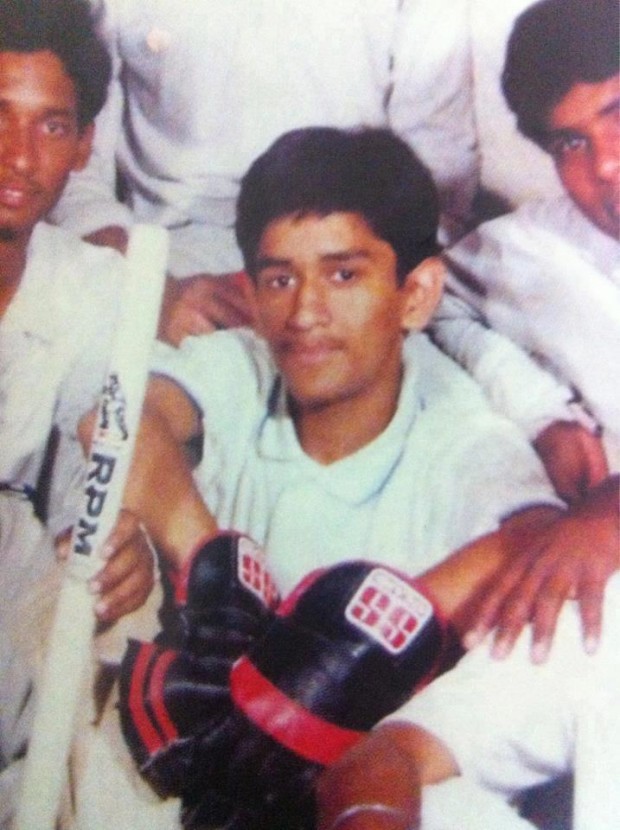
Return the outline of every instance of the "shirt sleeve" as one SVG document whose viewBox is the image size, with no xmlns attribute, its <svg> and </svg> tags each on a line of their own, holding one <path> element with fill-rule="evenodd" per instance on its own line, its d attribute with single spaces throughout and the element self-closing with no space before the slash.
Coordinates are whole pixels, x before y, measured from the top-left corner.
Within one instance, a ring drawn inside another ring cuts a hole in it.
<svg viewBox="0 0 620 830">
<path fill-rule="evenodd" d="M 187 337 L 177 350 L 161 342 L 156 342 L 150 372 L 169 378 L 182 388 L 196 405 L 210 433 L 219 434 L 230 434 L 235 428 L 235 423 L 256 418 L 258 413 L 266 414 L 266 403 L 273 381 L 273 372 L 267 352 L 261 341 L 249 330 L 237 329 L 196 337 Z"/>
<path fill-rule="evenodd" d="M 406 0 L 401 5 L 395 36 L 393 63 L 393 84 L 388 106 L 389 125 L 407 140 L 433 174 L 440 193 L 443 212 L 442 229 L 444 243 L 460 236 L 471 209 L 471 204 L 478 181 L 478 161 L 473 109 L 472 63 L 467 0 Z"/>
<path fill-rule="evenodd" d="M 466 370 L 481 386 L 495 410 L 516 423 L 522 428 L 530 440 L 535 439 L 552 421 L 575 421 L 575 410 L 570 406 L 575 395 L 574 390 L 559 381 L 555 376 L 543 369 L 516 344 L 490 327 L 482 315 L 465 300 L 447 291 L 430 325 L 429 331 L 435 343 Z"/>
</svg>

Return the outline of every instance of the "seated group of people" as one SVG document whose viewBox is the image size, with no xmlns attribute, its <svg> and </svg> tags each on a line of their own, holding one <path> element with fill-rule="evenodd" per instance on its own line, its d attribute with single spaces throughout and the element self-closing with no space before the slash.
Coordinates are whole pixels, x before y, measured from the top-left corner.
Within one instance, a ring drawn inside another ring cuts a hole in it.
<svg viewBox="0 0 620 830">
<path fill-rule="evenodd" d="M 36 699 L 38 669 L 81 495 L 83 472 L 124 281 L 128 214 L 171 226 L 170 273 L 137 442 L 118 520 L 101 551 L 103 565 L 90 581 L 100 654 L 116 680 L 98 722 L 79 734 L 59 827 L 86 830 L 114 826 L 135 830 L 369 830 L 533 827 L 520 812 L 520 794 L 568 773 L 574 774 L 574 830 L 611 830 L 620 820 L 618 719 L 620 514 L 620 402 L 616 359 L 620 345 L 620 88 L 617 0 L 538 0 L 517 16 L 507 47 L 501 87 L 521 133 L 551 156 L 564 194 L 526 204 L 455 239 L 472 194 L 473 122 L 465 76 L 466 45 L 454 52 L 469 4 L 456 3 L 454 17 L 439 24 L 432 3 L 393 4 L 321 3 L 296 15 L 247 4 L 248 29 L 236 27 L 237 9 L 209 9 L 212 38 L 228 32 L 236 81 L 218 63 L 181 74 L 177 53 L 201 49 L 202 4 L 185 4 L 165 25 L 135 4 L 98 3 L 101 28 L 84 0 L 21 0 L 0 5 L 0 828 L 12 827 Z M 330 36 L 315 43 L 325 75 L 312 75 L 304 64 L 271 64 L 274 36 L 291 58 L 315 42 L 314 13 Z M 103 173 L 129 190 L 111 213 L 97 214 L 97 176 Z M 259 92 L 276 70 L 290 86 L 269 116 Z M 421 39 L 434 37 L 454 58 L 418 66 Z M 327 88 L 349 105 L 331 119 L 315 114 Z M 239 184 L 229 175 L 233 158 L 245 167 Z M 249 101 L 233 93 L 243 75 Z"/>
</svg>

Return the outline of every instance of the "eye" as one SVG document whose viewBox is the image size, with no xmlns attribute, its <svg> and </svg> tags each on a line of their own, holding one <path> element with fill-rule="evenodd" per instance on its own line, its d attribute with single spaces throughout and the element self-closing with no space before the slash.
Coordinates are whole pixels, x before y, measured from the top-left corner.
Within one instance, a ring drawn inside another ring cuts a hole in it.
<svg viewBox="0 0 620 830">
<path fill-rule="evenodd" d="M 349 269 L 345 268 L 341 268 L 333 273 L 332 278 L 333 281 L 339 283 L 344 283 L 352 281 L 357 275 L 356 271 Z"/>
<path fill-rule="evenodd" d="M 72 125 L 67 119 L 53 118 L 48 118 L 43 123 L 42 127 L 45 134 L 54 137 L 62 138 L 72 134 Z"/>
<path fill-rule="evenodd" d="M 568 134 L 559 135 L 551 138 L 548 143 L 547 148 L 550 154 L 557 160 L 564 160 L 568 155 L 586 150 L 588 146 L 588 141 L 586 137 L 576 134 L 566 133 Z"/>
<path fill-rule="evenodd" d="M 259 287 L 274 290 L 282 290 L 291 286 L 294 281 L 294 276 L 285 272 L 264 272 L 259 273 L 257 282 Z"/>
</svg>

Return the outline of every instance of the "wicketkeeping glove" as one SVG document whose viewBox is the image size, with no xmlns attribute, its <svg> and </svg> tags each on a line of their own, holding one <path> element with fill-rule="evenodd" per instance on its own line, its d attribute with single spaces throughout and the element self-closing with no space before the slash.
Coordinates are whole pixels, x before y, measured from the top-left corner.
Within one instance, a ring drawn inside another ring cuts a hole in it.
<svg viewBox="0 0 620 830">
<path fill-rule="evenodd" d="M 237 817 L 226 824 L 227 830 L 305 830 L 314 827 L 313 785 L 319 770 L 337 759 L 383 717 L 393 711 L 448 664 L 448 653 L 454 657 L 452 638 L 421 582 L 412 580 L 385 566 L 355 561 L 312 575 L 284 602 L 267 631 L 233 667 L 230 679 L 234 710 L 216 736 L 196 730 L 195 765 L 202 771 L 184 795 L 183 825 L 190 830 L 211 827 L 213 791 L 239 805 Z"/>
<path fill-rule="evenodd" d="M 123 734 L 139 769 L 160 794 L 181 794 L 192 787 L 192 776 L 197 773 L 194 761 L 196 731 L 200 732 L 204 741 L 230 714 L 229 674 L 232 664 L 273 619 L 273 610 L 278 600 L 274 585 L 265 567 L 263 553 L 247 536 L 220 534 L 203 545 L 190 559 L 187 567 L 175 582 L 175 613 L 154 644 L 130 641 L 121 666 L 120 679 L 120 715 Z"/>
</svg>

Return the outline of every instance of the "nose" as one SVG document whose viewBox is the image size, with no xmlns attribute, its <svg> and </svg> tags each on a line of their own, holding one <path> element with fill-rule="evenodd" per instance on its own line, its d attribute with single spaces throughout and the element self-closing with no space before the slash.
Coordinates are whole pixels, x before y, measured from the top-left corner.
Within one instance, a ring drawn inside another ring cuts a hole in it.
<svg viewBox="0 0 620 830">
<path fill-rule="evenodd" d="M 601 181 L 617 183 L 620 177 L 620 144 L 618 134 L 613 137 L 605 137 L 596 142 L 595 149 L 595 167 L 597 176 Z"/>
<path fill-rule="evenodd" d="M 34 138 L 30 130 L 25 127 L 15 126 L 10 130 L 5 131 L 0 140 L 0 153 L 4 164 L 22 175 L 27 174 L 33 169 L 36 159 L 36 146 Z"/>
<path fill-rule="evenodd" d="M 296 290 L 294 300 L 289 319 L 289 324 L 297 329 L 306 330 L 326 322 L 329 316 L 326 288 L 319 279 L 308 278 L 301 280 Z"/>
</svg>

